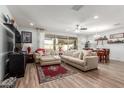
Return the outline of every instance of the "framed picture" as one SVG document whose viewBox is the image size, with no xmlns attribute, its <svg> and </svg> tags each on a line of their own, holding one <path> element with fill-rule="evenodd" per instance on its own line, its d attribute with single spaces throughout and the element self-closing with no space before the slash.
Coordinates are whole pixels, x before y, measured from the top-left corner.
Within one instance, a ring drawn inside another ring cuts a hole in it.
<svg viewBox="0 0 124 93">
<path fill-rule="evenodd" d="M 124 33 L 116 33 L 118 34 L 114 34 L 110 35 L 110 39 L 115 39 L 120 38 L 124 38 Z"/>
<path fill-rule="evenodd" d="M 32 32 L 24 31 L 21 32 L 22 38 L 22 43 L 32 43 Z"/>
</svg>

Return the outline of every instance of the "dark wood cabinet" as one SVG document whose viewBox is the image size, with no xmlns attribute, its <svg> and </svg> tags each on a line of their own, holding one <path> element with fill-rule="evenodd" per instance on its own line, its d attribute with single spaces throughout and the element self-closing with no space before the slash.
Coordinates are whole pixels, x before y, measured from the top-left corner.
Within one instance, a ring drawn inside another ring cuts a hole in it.
<svg viewBox="0 0 124 93">
<path fill-rule="evenodd" d="M 26 57 L 26 63 L 33 63 L 34 61 L 34 59 L 33 54 L 27 54 Z"/>
<path fill-rule="evenodd" d="M 9 75 L 13 77 L 17 77 L 17 78 L 25 76 L 24 75 L 26 66 L 25 59 L 25 55 L 23 54 L 10 54 L 9 57 Z"/>
</svg>

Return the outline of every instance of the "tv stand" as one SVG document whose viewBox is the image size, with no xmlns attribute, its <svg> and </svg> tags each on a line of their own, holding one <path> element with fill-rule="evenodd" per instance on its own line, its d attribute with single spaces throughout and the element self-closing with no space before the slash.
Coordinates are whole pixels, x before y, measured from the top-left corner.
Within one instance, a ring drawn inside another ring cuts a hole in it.
<svg viewBox="0 0 124 93">
<path fill-rule="evenodd" d="M 9 57 L 10 61 L 9 59 L 9 76 L 12 77 L 18 77 L 16 78 L 24 77 L 26 65 L 25 59 L 25 55 L 23 54 L 10 54 Z"/>
</svg>

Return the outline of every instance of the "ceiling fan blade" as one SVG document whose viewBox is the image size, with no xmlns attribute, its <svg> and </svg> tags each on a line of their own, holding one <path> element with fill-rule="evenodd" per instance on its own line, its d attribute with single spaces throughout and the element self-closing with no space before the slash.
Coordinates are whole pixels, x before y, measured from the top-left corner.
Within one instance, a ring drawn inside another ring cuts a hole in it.
<svg viewBox="0 0 124 93">
<path fill-rule="evenodd" d="M 80 30 L 87 30 L 87 28 L 83 27 L 85 28 L 80 28 Z"/>
<path fill-rule="evenodd" d="M 77 11 L 78 11 L 85 5 L 74 5 L 72 8 L 72 10 Z"/>
</svg>

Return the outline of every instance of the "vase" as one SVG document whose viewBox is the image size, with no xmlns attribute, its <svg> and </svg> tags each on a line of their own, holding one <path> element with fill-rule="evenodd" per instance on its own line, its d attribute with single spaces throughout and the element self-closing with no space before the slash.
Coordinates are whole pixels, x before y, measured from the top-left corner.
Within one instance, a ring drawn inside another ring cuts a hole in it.
<svg viewBox="0 0 124 93">
<path fill-rule="evenodd" d="M 27 49 L 29 55 L 31 52 L 31 47 L 29 47 Z"/>
</svg>

